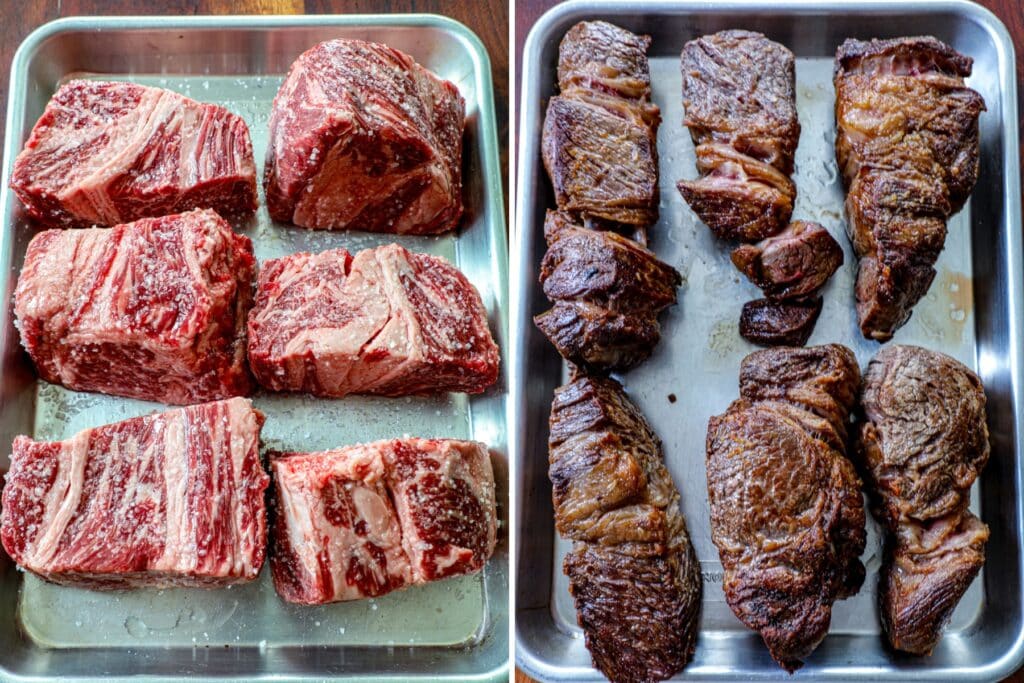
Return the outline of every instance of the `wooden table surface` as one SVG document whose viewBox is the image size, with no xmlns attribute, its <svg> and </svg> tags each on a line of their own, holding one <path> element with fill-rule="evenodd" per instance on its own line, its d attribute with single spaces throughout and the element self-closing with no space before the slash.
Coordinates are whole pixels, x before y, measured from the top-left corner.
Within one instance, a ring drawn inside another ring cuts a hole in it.
<svg viewBox="0 0 1024 683">
<path fill-rule="evenodd" d="M 1018 112 L 1024 112 L 1024 82 L 1020 79 L 1024 73 L 1024 10 L 1022 10 L 1022 0 L 975 0 L 980 4 L 990 10 L 999 17 L 1009 30 L 1013 39 L 1016 55 L 1016 66 L 1018 77 Z M 515 88 L 515 97 L 517 104 L 521 93 L 522 51 L 527 35 L 531 27 L 547 9 L 559 3 L 557 0 L 516 0 L 515 17 L 515 49 L 517 69 Z M 1007 679 L 1005 683 L 1024 683 L 1024 668 Z M 516 683 L 527 683 L 531 680 L 516 669 Z M 1021 141 L 1021 158 L 1024 159 L 1024 137 Z"/>
<path fill-rule="evenodd" d="M 445 15 L 466 25 L 478 35 L 489 53 L 492 68 L 499 146 L 501 153 L 505 193 L 508 197 L 509 53 L 509 4 L 507 0 L 27 0 L 0 0 L 0 109 L 5 121 L 11 61 L 19 44 L 35 28 L 56 18 L 83 15 L 161 15 L 246 14 L 371 14 L 428 13 Z M 0 125 L 0 148 L 2 148 L 4 132 Z"/>
</svg>

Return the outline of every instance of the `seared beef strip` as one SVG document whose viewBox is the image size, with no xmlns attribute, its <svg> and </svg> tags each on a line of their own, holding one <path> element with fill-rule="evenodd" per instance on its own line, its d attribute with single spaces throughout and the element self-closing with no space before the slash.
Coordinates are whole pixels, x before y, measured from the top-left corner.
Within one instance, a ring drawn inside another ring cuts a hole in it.
<svg viewBox="0 0 1024 683">
<path fill-rule="evenodd" d="M 735 249 L 731 256 L 733 263 L 753 283 L 761 288 L 767 298 L 777 301 L 812 295 L 820 289 L 843 262 L 843 251 L 836 241 L 820 224 L 804 221 L 793 221 L 783 232 L 762 241 L 755 245 L 744 244 Z"/>
<path fill-rule="evenodd" d="M 555 391 L 550 420 L 549 473 L 553 488 L 556 527 L 561 535 L 575 542 L 562 566 L 570 581 L 570 589 L 595 667 L 612 681 L 637 683 L 666 679 L 682 669 L 693 655 L 701 595 L 700 569 L 679 508 L 680 496 L 664 464 L 661 444 L 636 406 L 629 400 L 618 383 L 610 379 L 580 377 Z"/>
<path fill-rule="evenodd" d="M 743 360 L 740 373 L 740 399 L 709 422 L 706 449 L 712 536 L 725 571 L 723 584 L 728 604 L 744 624 L 760 633 L 774 659 L 789 672 L 796 670 L 827 634 L 833 601 L 856 594 L 864 578 L 864 567 L 858 559 L 865 546 L 865 519 L 859 477 L 844 453 L 846 426 L 861 376 L 852 351 L 840 345 L 805 348 L 785 347 L 754 352 Z"/>
<path fill-rule="evenodd" d="M 935 274 L 934 264 L 944 245 L 947 219 L 962 208 L 978 177 L 978 118 L 986 106 L 981 96 L 963 83 L 971 71 L 972 60 L 931 36 L 885 40 L 847 40 L 837 50 L 835 75 L 837 135 L 836 154 L 847 192 L 848 233 L 860 261 L 856 289 L 857 313 L 863 336 L 885 342 L 909 319 L 912 308 L 927 291 Z"/>
<path fill-rule="evenodd" d="M 989 535 L 988 527 L 968 510 L 970 488 L 989 458 L 990 451 L 986 421 L 984 387 L 975 373 L 945 354 L 911 346 L 887 346 L 871 361 L 865 374 L 861 401 L 866 418 L 860 426 L 856 452 L 872 493 L 872 511 L 888 532 L 886 559 L 880 578 L 879 595 L 882 624 L 893 648 L 916 654 L 930 654 L 956 606 L 984 563 L 984 547 Z"/>
<path fill-rule="evenodd" d="M 545 295 L 554 302 L 554 308 L 535 317 L 535 322 L 564 358 L 577 365 L 595 371 L 622 370 L 633 366 L 647 358 L 661 337 L 657 315 L 676 301 L 676 289 L 682 281 L 679 273 L 645 248 L 615 233 L 591 230 L 575 225 L 565 212 L 549 211 L 544 229 L 550 246 L 542 262 L 540 279 Z"/>
<path fill-rule="evenodd" d="M 568 31 L 561 42 L 558 72 L 561 95 L 550 98 L 542 133 L 542 158 L 554 188 L 558 208 L 587 223 L 596 221 L 604 228 L 629 233 L 647 228 L 657 220 L 659 195 L 656 132 L 661 119 L 659 109 L 650 100 L 650 76 L 646 53 L 651 38 L 636 35 L 606 22 L 581 22 Z"/>
<path fill-rule="evenodd" d="M 739 325 L 740 335 L 750 342 L 764 346 L 803 346 L 809 338 L 822 309 L 822 297 L 815 297 L 811 299 L 796 301 L 773 301 L 769 299 L 759 299 L 745 303 L 742 309 Z"/>
<path fill-rule="evenodd" d="M 789 50 L 758 33 L 730 30 L 692 40 L 684 46 L 681 57 L 685 119 L 696 147 L 699 180 L 678 182 L 678 189 L 694 211 L 719 237 L 754 242 L 781 231 L 791 216 L 796 190 L 789 178 L 800 131 L 795 104 L 795 58 Z"/>
</svg>

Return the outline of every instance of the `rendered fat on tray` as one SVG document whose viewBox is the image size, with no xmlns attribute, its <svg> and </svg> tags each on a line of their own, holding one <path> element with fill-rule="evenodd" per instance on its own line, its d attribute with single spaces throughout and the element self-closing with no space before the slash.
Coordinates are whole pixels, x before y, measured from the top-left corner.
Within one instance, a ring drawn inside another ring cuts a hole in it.
<svg viewBox="0 0 1024 683">
<path fill-rule="evenodd" d="M 174 404 L 186 404 L 248 394 L 254 386 L 245 364 L 244 321 L 251 300 L 255 262 L 250 238 L 236 234 L 214 211 L 198 210 L 178 215 L 146 219 L 108 229 L 42 231 L 30 242 L 15 295 L 15 313 L 23 344 L 43 379 L 78 391 L 91 391 Z"/>
<path fill-rule="evenodd" d="M 241 118 L 214 104 L 203 104 L 167 90 L 129 83 L 75 80 L 63 85 L 54 95 L 15 162 L 10 184 L 32 217 L 48 227 L 88 227 L 95 224 L 107 226 L 199 208 L 211 208 L 225 215 L 251 213 L 257 207 L 255 166 L 248 129 Z"/>
<path fill-rule="evenodd" d="M 168 411 L 83 431 L 63 442 L 38 442 L 22 435 L 15 439 L 0 512 L 0 537 L 7 553 L 23 568 L 55 583 L 93 588 L 167 587 L 172 586 L 216 587 L 256 579 L 265 557 L 266 527 L 264 492 L 270 480 L 261 465 L 258 447 L 263 417 L 247 399 L 237 398 Z"/>
<path fill-rule="evenodd" d="M 384 45 L 356 40 L 333 40 L 319 44 L 301 55 L 291 68 L 274 101 L 270 124 L 270 137 L 264 183 L 271 218 L 309 228 L 356 229 L 387 233 L 436 234 L 456 228 L 463 211 L 461 169 L 465 104 L 456 86 L 419 65 L 408 55 Z"/>
<path fill-rule="evenodd" d="M 248 322 L 249 362 L 260 385 L 276 391 L 307 391 L 322 396 L 342 396 L 354 393 L 394 396 L 455 391 L 480 393 L 498 379 L 498 349 L 491 336 L 480 295 L 462 273 L 446 261 L 433 256 L 413 253 L 396 244 L 361 251 L 354 256 L 342 249 L 313 254 L 301 253 L 266 262 L 260 272 L 257 300 Z"/>
<path fill-rule="evenodd" d="M 455 440 L 406 438 L 347 447 L 320 453 L 276 453 L 270 462 L 276 489 L 271 566 L 277 592 L 288 601 L 309 605 L 379 596 L 396 589 L 480 570 L 494 551 L 496 540 L 495 486 L 487 448 L 481 443 Z"/>
</svg>

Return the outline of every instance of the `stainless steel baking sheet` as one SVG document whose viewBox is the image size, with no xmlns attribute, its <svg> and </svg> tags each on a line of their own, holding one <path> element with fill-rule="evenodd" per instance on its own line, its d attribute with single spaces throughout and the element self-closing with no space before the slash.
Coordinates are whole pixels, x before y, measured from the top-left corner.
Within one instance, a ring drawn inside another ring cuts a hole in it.
<svg viewBox="0 0 1024 683">
<path fill-rule="evenodd" d="M 558 6 L 539 21 L 527 40 L 523 68 L 518 219 L 513 255 L 513 322 L 520 333 L 513 338 L 512 453 L 516 468 L 517 510 L 516 660 L 524 670 L 544 680 L 594 679 L 560 563 L 569 545 L 554 534 L 546 465 L 547 420 L 552 390 L 565 376 L 556 353 L 530 322 L 530 316 L 548 308 L 535 278 L 544 246 L 541 226 L 545 209 L 555 204 L 540 158 L 539 134 L 547 98 L 555 93 L 558 42 L 569 27 L 583 19 L 604 19 L 653 37 L 650 59 L 654 97 L 664 116 L 659 133 L 661 216 L 651 232 L 653 250 L 685 275 L 677 306 L 664 316 L 662 341 L 650 360 L 620 378 L 664 442 L 667 465 L 681 491 L 689 530 L 702 567 L 704 590 L 698 649 L 684 677 L 698 680 L 787 679 L 785 672 L 772 662 L 758 636 L 744 628 L 724 602 L 719 558 L 710 538 L 704 448 L 707 420 L 737 398 L 739 362 L 755 348 L 737 335 L 741 304 L 761 295 L 731 264 L 727 248 L 698 220 L 674 188 L 677 179 L 696 177 L 694 147 L 683 124 L 679 51 L 693 37 L 727 28 L 755 29 L 788 46 L 797 56 L 797 106 L 802 127 L 794 178 L 799 192 L 793 217 L 821 222 L 845 248 L 846 263 L 826 287 L 824 309 L 809 344 L 839 342 L 852 347 L 863 367 L 881 346 L 863 339 L 857 328 L 852 293 L 857 264 L 845 235 L 844 196 L 835 161 L 832 71 L 835 48 L 844 39 L 934 34 L 976 60 L 969 84 L 983 94 L 989 110 L 981 116 L 981 176 L 969 205 L 949 222 L 949 234 L 931 290 L 893 340 L 945 351 L 978 371 L 987 387 L 993 456 L 971 498 L 973 507 L 992 528 L 986 568 L 964 596 L 937 651 L 929 659 L 898 655 L 884 648 L 878 623 L 876 581 L 882 553 L 878 527 L 869 516 L 865 585 L 856 597 L 835 604 L 830 634 L 796 676 L 835 679 L 993 680 L 1021 665 L 1024 622 L 1022 607 L 1020 387 L 1021 249 L 1016 99 L 1012 44 L 1003 26 L 988 12 L 968 2 L 719 2 L 575 2 Z"/>
<path fill-rule="evenodd" d="M 508 526 L 506 416 L 507 374 L 498 384 L 480 397 L 398 398 L 354 397 L 332 401 L 297 395 L 257 395 L 253 401 L 268 416 L 263 434 L 265 447 L 286 450 L 316 450 L 400 435 L 473 438 L 491 446 L 499 493 L 499 548 L 483 572 L 368 600 L 310 608 L 285 604 L 276 596 L 266 567 L 258 582 L 222 590 L 142 590 L 109 594 L 54 586 L 18 571 L 0 549 L 0 678 L 82 680 L 142 674 L 174 681 L 187 677 L 247 680 L 322 680 L 335 677 L 499 680 L 508 676 Z M 253 239 L 258 261 L 298 251 L 344 247 L 355 250 L 396 240 L 413 250 L 442 255 L 458 265 L 480 292 L 504 359 L 507 348 L 507 284 L 505 224 L 489 62 L 481 42 L 463 25 L 435 15 L 399 16 L 123 18 L 80 18 L 49 23 L 27 38 L 14 59 L 5 151 L 0 266 L 3 270 L 2 379 L 0 386 L 0 443 L 8 444 L 19 432 L 43 439 L 64 439 L 78 430 L 161 409 L 158 404 L 70 391 L 36 380 L 11 323 L 11 296 L 26 245 L 34 231 L 5 182 L 16 155 L 57 84 L 72 77 L 126 80 L 173 89 L 200 101 L 218 103 L 243 117 L 249 125 L 258 166 L 262 169 L 271 102 L 289 65 L 302 51 L 325 39 L 347 37 L 379 41 L 412 54 L 420 63 L 456 83 L 466 101 L 467 117 L 464 156 L 466 216 L 458 233 L 437 237 L 399 237 L 353 232 L 311 231 L 272 223 L 262 205 L 254 218 L 235 227 Z M 7 451 L 2 450 L 0 473 L 8 466 Z"/>
</svg>

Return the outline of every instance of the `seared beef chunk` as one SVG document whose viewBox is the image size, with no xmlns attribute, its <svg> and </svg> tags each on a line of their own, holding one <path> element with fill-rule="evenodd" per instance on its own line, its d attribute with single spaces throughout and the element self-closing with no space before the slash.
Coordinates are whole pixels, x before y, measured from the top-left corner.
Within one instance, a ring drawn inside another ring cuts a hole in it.
<svg viewBox="0 0 1024 683">
<path fill-rule="evenodd" d="M 650 76 L 646 53 L 651 40 L 604 22 L 582 22 L 570 29 L 561 42 L 558 72 L 561 95 L 550 99 L 543 129 L 542 146 L 543 161 L 554 187 L 558 208 L 588 223 L 595 220 L 602 228 L 628 232 L 645 229 L 657 220 L 659 195 L 656 131 L 660 121 L 660 110 L 650 102 Z"/>
<path fill-rule="evenodd" d="M 735 266 L 763 291 L 766 297 L 773 300 L 782 300 L 811 295 L 819 290 L 843 262 L 843 251 L 836 241 L 820 224 L 804 221 L 793 221 L 782 233 L 766 239 L 755 245 L 741 245 L 733 251 L 731 257 Z"/>
<path fill-rule="evenodd" d="M 789 178 L 800 131 L 795 104 L 795 58 L 788 49 L 755 32 L 729 30 L 692 40 L 684 46 L 681 57 L 685 119 L 696 147 L 699 180 L 678 182 L 679 191 L 694 211 L 719 237 L 753 242 L 777 233 L 785 226 L 791 215 L 796 191 Z"/>
<path fill-rule="evenodd" d="M 556 390 L 550 420 L 549 459 L 557 530 L 575 543 L 562 567 L 570 580 L 570 589 L 595 667 L 612 681 L 643 682 L 669 678 L 684 667 L 694 652 L 701 586 L 699 568 L 679 507 L 680 497 L 663 462 L 662 446 L 642 415 L 615 380 L 581 377 Z"/>
<path fill-rule="evenodd" d="M 812 332 L 823 305 L 821 296 L 809 300 L 795 301 L 773 301 L 769 299 L 759 299 L 745 303 L 742 309 L 739 328 L 742 337 L 753 343 L 764 346 L 776 346 L 780 345 L 799 346 L 805 345 Z"/>
<path fill-rule="evenodd" d="M 847 423 L 860 378 L 853 352 L 839 344 L 807 348 L 778 348 L 753 353 L 743 360 L 740 373 L 741 397 L 723 414 L 710 419 L 707 438 L 707 472 L 712 532 L 725 572 L 723 583 L 727 602 L 743 623 L 760 633 L 774 659 L 792 673 L 828 633 L 833 601 L 856 594 L 865 576 L 859 558 L 865 546 L 865 519 L 858 475 L 843 451 Z"/>
<path fill-rule="evenodd" d="M 888 531 L 886 560 L 880 577 L 879 596 L 883 627 L 893 648 L 916 654 L 931 654 L 955 607 L 984 564 L 984 547 L 989 535 L 988 527 L 968 510 L 970 488 L 990 456 L 986 419 L 984 387 L 977 375 L 957 361 L 941 353 L 910 346 L 895 345 L 883 349 L 867 367 L 861 398 L 865 419 L 860 426 L 856 452 L 872 495 L 872 512 Z"/>
<path fill-rule="evenodd" d="M 963 83 L 970 74 L 972 60 L 932 37 L 919 37 L 878 41 L 846 40 L 837 51 L 835 72 L 837 133 L 836 154 L 847 192 L 848 232 L 860 262 L 856 290 L 857 312 L 863 335 L 884 342 L 909 319 L 912 308 L 927 291 L 935 274 L 934 264 L 944 245 L 947 218 L 962 208 L 978 176 L 978 118 L 986 106 L 981 96 Z"/>
<path fill-rule="evenodd" d="M 682 281 L 679 273 L 672 267 L 658 260 L 652 252 L 615 233 L 590 230 L 574 225 L 565 213 L 549 211 L 544 231 L 551 242 L 541 266 L 540 282 L 547 297 L 555 303 L 552 309 L 535 317 L 535 322 L 564 358 L 584 368 L 599 371 L 627 369 L 646 359 L 660 338 L 659 312 L 676 302 L 676 289 Z"/>
</svg>

